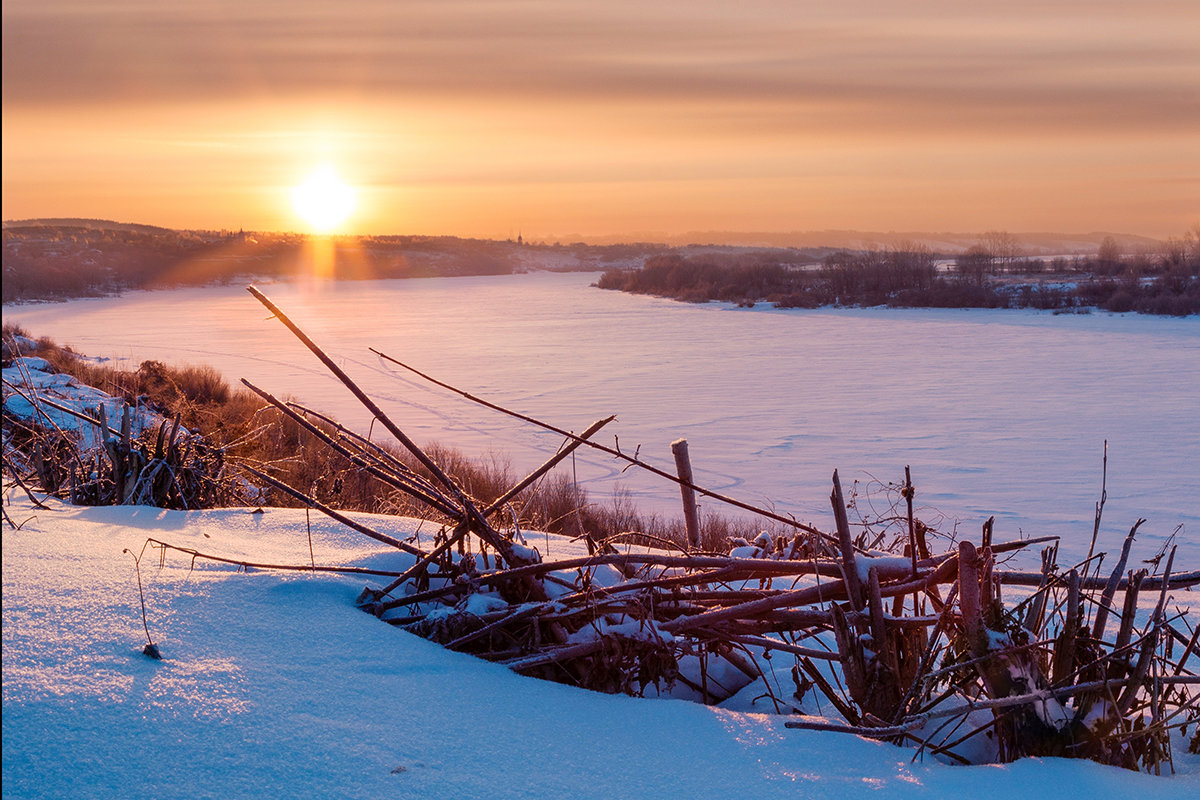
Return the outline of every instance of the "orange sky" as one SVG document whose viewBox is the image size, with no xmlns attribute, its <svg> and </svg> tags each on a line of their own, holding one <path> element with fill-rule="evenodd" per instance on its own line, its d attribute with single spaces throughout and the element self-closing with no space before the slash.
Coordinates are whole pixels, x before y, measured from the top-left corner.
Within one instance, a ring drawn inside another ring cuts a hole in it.
<svg viewBox="0 0 1200 800">
<path fill-rule="evenodd" d="M 1200 220 L 1200 2 L 893 2 L 885 0 L 809 3 L 792 0 L 545 1 L 375 0 L 341 3 L 307 0 L 5 0 L 3 8 L 3 218 L 47 216 L 99 217 L 177 227 L 299 229 L 288 194 L 319 162 L 333 165 L 360 193 L 353 232 L 550 236 L 715 230 L 1107 230 L 1175 236 Z"/>
</svg>

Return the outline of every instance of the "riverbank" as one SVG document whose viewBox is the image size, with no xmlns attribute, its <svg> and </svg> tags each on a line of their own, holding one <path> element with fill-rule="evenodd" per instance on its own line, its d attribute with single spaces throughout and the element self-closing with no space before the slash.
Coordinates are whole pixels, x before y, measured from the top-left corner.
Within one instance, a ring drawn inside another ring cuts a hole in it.
<svg viewBox="0 0 1200 800">
<path fill-rule="evenodd" d="M 648 258 L 641 269 L 606 269 L 596 284 L 599 288 L 659 296 L 692 303 L 719 301 L 749 308 L 763 302 L 778 308 L 881 306 L 896 308 L 1029 308 L 1088 314 L 1092 309 L 1183 317 L 1200 313 L 1200 256 L 1185 254 L 1175 261 L 1165 257 L 1126 263 L 1107 263 L 1093 259 L 1061 260 L 1056 272 L 1048 272 L 1044 261 L 1027 260 L 1004 265 L 959 257 L 953 269 L 939 269 L 932 252 L 894 250 L 885 252 L 841 253 L 827 257 L 819 267 L 797 269 L 769 260 L 730 259 L 665 255 Z"/>
</svg>

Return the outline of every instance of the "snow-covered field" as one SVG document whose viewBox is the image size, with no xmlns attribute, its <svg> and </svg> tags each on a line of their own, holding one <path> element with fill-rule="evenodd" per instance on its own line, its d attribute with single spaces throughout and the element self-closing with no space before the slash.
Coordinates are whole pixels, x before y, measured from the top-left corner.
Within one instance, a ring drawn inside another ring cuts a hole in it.
<svg viewBox="0 0 1200 800">
<path fill-rule="evenodd" d="M 1181 526 L 1179 564 L 1200 564 L 1200 320 L 1105 314 L 1059 316 L 1032 310 L 773 310 L 691 305 L 588 288 L 595 274 L 540 274 L 495 277 L 266 285 L 262 288 L 344 366 L 416 441 L 437 440 L 475 452 L 491 448 L 511 456 L 517 473 L 539 463 L 560 441 L 420 382 L 368 353 L 369 345 L 493 401 L 576 431 L 608 413 L 620 416 L 602 435 L 617 435 L 622 448 L 671 469 L 670 441 L 687 437 L 699 483 L 829 528 L 829 478 L 834 467 L 880 500 L 877 481 L 902 481 L 904 465 L 912 465 L 920 515 L 938 527 L 976 532 L 985 518 L 996 514 L 996 537 L 1061 535 L 1065 562 L 1086 552 L 1100 486 L 1103 441 L 1109 440 L 1108 495 L 1100 546 L 1112 549 L 1138 517 L 1147 517 L 1135 555 L 1147 559 Z M 368 414 L 242 287 L 230 286 L 4 308 L 4 317 L 95 356 L 212 364 L 231 379 L 246 377 L 275 394 L 289 395 L 365 431 Z M 624 486 L 643 507 L 675 515 L 679 501 L 675 487 L 583 449 L 575 466 L 596 501 Z"/>
<path fill-rule="evenodd" d="M 7 510 L 23 527 L 3 534 L 3 793 L 5 798 L 568 798 L 610 800 L 629 798 L 856 797 L 1027 799 L 1031 796 L 1193 798 L 1200 789 L 1200 758 L 1177 753 L 1177 776 L 1153 777 L 1079 761 L 1030 759 L 1004 766 L 960 767 L 913 759 L 913 751 L 840 734 L 787 730 L 784 717 L 707 707 L 679 700 L 644 700 L 593 693 L 528 678 L 392 628 L 352 606 L 367 578 L 236 571 L 169 552 L 161 569 L 156 551 L 148 550 L 141 563 L 149 629 L 165 658 L 154 662 L 140 653 L 145 642 L 133 558 L 149 536 L 209 553 L 273 562 L 304 563 L 309 559 L 305 513 L 298 510 L 174 512 L 142 507 L 35 509 L 16 491 Z M 316 563 L 395 569 L 401 556 L 315 515 L 312 526 Z M 410 534 L 416 521 L 376 517 L 370 524 L 396 537 Z M 555 557 L 570 555 L 572 545 L 555 536 L 544 543 Z"/>
</svg>

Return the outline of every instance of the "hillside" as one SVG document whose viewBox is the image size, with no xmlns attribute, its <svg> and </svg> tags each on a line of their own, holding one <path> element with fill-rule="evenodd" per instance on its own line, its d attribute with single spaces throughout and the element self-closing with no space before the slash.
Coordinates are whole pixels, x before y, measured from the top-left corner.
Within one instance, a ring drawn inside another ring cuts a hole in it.
<svg viewBox="0 0 1200 800">
<path fill-rule="evenodd" d="M 347 236 L 316 239 L 294 233 L 194 230 L 177 230 L 99 220 L 69 219 L 37 219 L 3 223 L 3 302 L 11 302 L 102 295 L 128 290 L 219 284 L 245 277 L 280 278 L 361 279 L 493 275 L 535 271 L 599 271 L 615 268 L 637 268 L 650 256 L 671 251 L 666 245 L 650 243 L 570 244 L 412 235 Z M 791 264 L 816 262 L 826 252 L 720 246 L 705 248 L 681 248 L 680 252 L 715 252 L 725 257 L 750 257 Z"/>
<path fill-rule="evenodd" d="M 128 290 L 219 284 L 243 277 L 346 279 L 392 278 L 505 274 L 534 270 L 601 270 L 616 266 L 637 267 L 647 255 L 664 250 L 661 246 L 632 244 L 603 246 L 543 244 L 427 236 L 383 236 L 316 239 L 293 233 L 176 230 L 91 220 L 31 220 L 5 223 L 3 233 L 3 302 L 9 302 L 100 295 Z"/>
</svg>

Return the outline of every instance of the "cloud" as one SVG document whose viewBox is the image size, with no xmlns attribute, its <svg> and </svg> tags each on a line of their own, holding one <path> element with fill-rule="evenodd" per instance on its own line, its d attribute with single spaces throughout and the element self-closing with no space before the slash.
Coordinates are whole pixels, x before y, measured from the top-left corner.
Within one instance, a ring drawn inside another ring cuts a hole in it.
<svg viewBox="0 0 1200 800">
<path fill-rule="evenodd" d="M 380 230 L 400 219 L 439 230 L 500 231 L 484 220 L 518 213 L 564 230 L 719 227 L 1010 227 L 1136 226 L 1154 232 L 1174 230 L 1195 218 L 1195 183 L 1167 181 L 1197 159 L 1200 6 L 1193 0 L 967 3 L 956 0 L 805 2 L 801 0 L 434 0 L 321 0 L 4 0 L 3 9 L 4 188 L 6 212 L 55 215 L 90 196 L 89 215 L 106 215 L 109 203 L 127 202 L 123 216 L 164 224 L 205 220 L 244 220 L 246 226 L 277 224 L 262 216 L 298 170 L 319 158 L 336 161 L 372 188 Z"/>
<path fill-rule="evenodd" d="M 4 5 L 3 94 L 6 106 L 339 96 L 384 103 L 404 99 L 483 101 L 533 105 L 638 104 L 655 109 L 708 105 L 726 125 L 747 111 L 771 129 L 796 125 L 879 125 L 900 131 L 993 126 L 1046 130 L 1086 127 L 1102 131 L 1157 128 L 1183 130 L 1200 126 L 1200 104 L 1194 103 L 1200 60 L 1193 38 L 1200 12 L 1178 3 L 1141 3 L 1132 17 L 1123 3 L 1009 4 L 1003 13 L 964 9 L 960 3 L 852 3 L 833 12 L 822 4 L 693 2 L 648 4 L 619 2 L 363 2 L 348 4 L 316 2 L 31 2 L 20 0 Z"/>
</svg>

